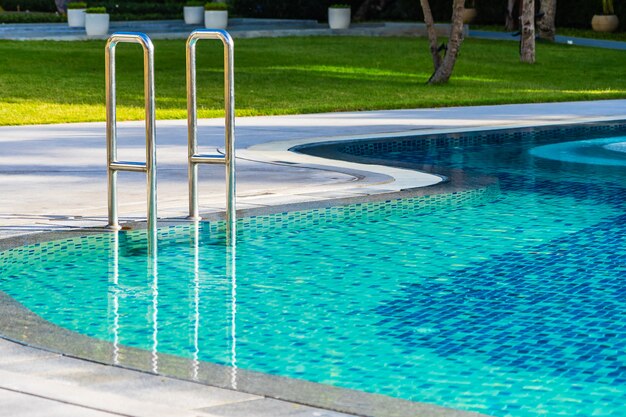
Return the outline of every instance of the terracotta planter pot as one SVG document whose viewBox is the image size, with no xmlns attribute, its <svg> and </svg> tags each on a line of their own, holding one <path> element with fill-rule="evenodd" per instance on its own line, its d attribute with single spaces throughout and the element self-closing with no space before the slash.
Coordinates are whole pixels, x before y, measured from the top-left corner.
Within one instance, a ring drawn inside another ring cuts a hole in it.
<svg viewBox="0 0 626 417">
<path fill-rule="evenodd" d="M 228 10 L 208 10 L 204 12 L 205 20 L 205 27 L 212 29 L 226 29 L 228 24 Z"/>
<path fill-rule="evenodd" d="M 67 11 L 68 27 L 85 27 L 85 9 L 68 9 Z"/>
<path fill-rule="evenodd" d="M 349 28 L 351 19 L 351 8 L 328 8 L 328 15 L 329 25 L 331 29 L 345 29 Z"/>
<path fill-rule="evenodd" d="M 202 24 L 204 19 L 204 6 L 184 6 L 184 20 L 185 24 Z"/>
<path fill-rule="evenodd" d="M 467 24 L 473 21 L 475 18 L 477 14 L 477 10 L 473 8 L 465 8 L 463 12 L 463 24 Z"/>
<path fill-rule="evenodd" d="M 109 14 L 97 14 L 87 13 L 85 16 L 85 26 L 86 32 L 88 36 L 98 36 L 107 35 L 109 30 Z"/>
<path fill-rule="evenodd" d="M 615 15 L 594 15 L 591 24 L 594 31 L 603 32 L 614 32 L 618 28 L 619 24 L 619 18 Z"/>
</svg>

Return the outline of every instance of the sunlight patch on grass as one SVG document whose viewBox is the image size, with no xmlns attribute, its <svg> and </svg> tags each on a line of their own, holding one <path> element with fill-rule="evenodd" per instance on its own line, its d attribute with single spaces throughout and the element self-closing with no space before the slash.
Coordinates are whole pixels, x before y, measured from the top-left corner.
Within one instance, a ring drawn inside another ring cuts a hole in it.
<svg viewBox="0 0 626 417">
<path fill-rule="evenodd" d="M 428 78 L 430 74 L 423 72 L 404 72 L 392 71 L 384 69 L 359 67 L 337 66 L 319 65 L 299 66 L 280 66 L 268 67 L 267 70 L 290 71 L 300 71 L 324 74 L 358 75 L 362 76 L 379 77 L 397 77 L 405 79 L 419 79 Z"/>
<path fill-rule="evenodd" d="M 504 81 L 501 79 L 490 78 L 484 77 L 474 76 L 460 75 L 454 77 L 454 80 L 463 81 L 467 81 L 481 83 L 500 83 Z"/>
<path fill-rule="evenodd" d="M 517 93 L 540 94 L 560 94 L 581 95 L 585 95 L 587 96 L 592 95 L 601 97 L 604 96 L 622 96 L 626 94 L 626 90 L 607 89 L 597 90 L 587 90 L 583 89 L 579 90 L 565 89 L 524 89 L 520 90 L 513 90 Z M 501 90 L 501 92 L 507 92 L 507 90 Z"/>
<path fill-rule="evenodd" d="M 90 105 L 80 104 L 76 105 L 47 102 L 41 102 L 30 100 L 13 100 L 9 103 L 5 102 L 0 106 L 0 125 L 44 124 L 54 120 L 54 123 L 86 122 L 95 121 L 102 121 L 105 117 L 105 110 L 104 105 Z"/>
<path fill-rule="evenodd" d="M 563 93 L 568 94 L 582 94 L 597 95 L 601 96 L 602 95 L 622 95 L 626 94 L 626 89 L 622 90 L 612 89 L 604 89 L 602 90 L 559 90 Z"/>
</svg>

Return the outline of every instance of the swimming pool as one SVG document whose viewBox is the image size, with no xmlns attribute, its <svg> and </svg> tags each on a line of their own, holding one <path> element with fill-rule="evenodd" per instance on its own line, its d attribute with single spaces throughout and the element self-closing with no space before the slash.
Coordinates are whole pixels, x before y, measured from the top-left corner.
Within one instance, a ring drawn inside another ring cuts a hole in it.
<svg viewBox="0 0 626 417">
<path fill-rule="evenodd" d="M 115 350 L 125 345 L 154 352 L 153 371 L 160 372 L 157 354 L 168 354 L 238 369 L 288 377 L 496 416 L 626 416 L 626 283 L 625 164 L 567 160 L 545 146 L 594 140 L 603 148 L 624 142 L 625 125 L 611 124 L 414 137 L 323 145 L 299 151 L 348 159 L 410 167 L 448 176 L 449 182 L 432 188 L 433 194 L 343 206 L 258 216 L 241 220 L 235 262 L 225 251 L 220 223 L 162 228 L 157 262 L 147 262 L 142 232 L 88 236 L 21 247 L 0 253 L 0 289 L 51 323 L 113 344 Z"/>
</svg>

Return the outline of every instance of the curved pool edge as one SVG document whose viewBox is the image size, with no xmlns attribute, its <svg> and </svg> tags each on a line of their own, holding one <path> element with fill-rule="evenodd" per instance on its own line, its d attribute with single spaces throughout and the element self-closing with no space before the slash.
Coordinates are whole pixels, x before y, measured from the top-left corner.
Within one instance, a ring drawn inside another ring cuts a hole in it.
<svg viewBox="0 0 626 417">
<path fill-rule="evenodd" d="M 445 180 L 442 176 L 415 170 L 399 168 L 386 165 L 367 164 L 336 159 L 319 157 L 298 152 L 298 148 L 306 146 L 315 146 L 320 144 L 348 142 L 365 139 L 361 136 L 350 135 L 346 136 L 326 137 L 283 141 L 274 141 L 249 147 L 237 152 L 238 157 L 262 163 L 270 163 L 287 164 L 299 166 L 321 168 L 362 177 L 368 181 L 361 180 L 353 183 L 343 184 L 340 188 L 345 192 L 352 192 L 367 191 L 373 187 L 382 187 L 387 192 L 396 192 L 416 188 L 433 186 Z M 383 134 L 373 135 L 367 135 L 367 139 L 395 138 L 408 134 L 406 131 L 400 134 L 388 135 Z"/>
<path fill-rule="evenodd" d="M 387 133 L 326 136 L 271 141 L 250 146 L 237 152 L 238 158 L 264 163 L 290 165 L 311 168 L 323 169 L 355 176 L 357 181 L 334 185 L 333 190 L 346 197 L 352 193 L 376 194 L 397 192 L 419 188 L 431 187 L 446 181 L 445 173 L 422 171 L 401 166 L 381 165 L 379 161 L 354 158 L 350 160 L 312 154 L 300 151 L 309 148 L 331 145 L 338 145 L 350 142 L 393 140 L 407 137 L 424 138 L 442 135 L 470 135 L 478 133 L 493 134 L 502 131 L 546 130 L 565 129 L 578 126 L 624 122 L 624 117 L 610 117 L 580 117 L 575 120 L 547 118 L 540 120 L 482 126 L 472 126 L 448 128 L 395 131 Z"/>
<path fill-rule="evenodd" d="M 64 356 L 132 370 L 194 382 L 212 386 L 335 411 L 369 417 L 489 417 L 482 414 L 452 409 L 430 404 L 409 401 L 306 381 L 228 367 L 207 362 L 196 361 L 162 353 L 156 355 L 152 352 L 129 347 L 121 346 L 86 336 L 57 326 L 36 315 L 4 292 L 0 291 L 0 338 L 30 347 L 60 354 Z"/>
</svg>

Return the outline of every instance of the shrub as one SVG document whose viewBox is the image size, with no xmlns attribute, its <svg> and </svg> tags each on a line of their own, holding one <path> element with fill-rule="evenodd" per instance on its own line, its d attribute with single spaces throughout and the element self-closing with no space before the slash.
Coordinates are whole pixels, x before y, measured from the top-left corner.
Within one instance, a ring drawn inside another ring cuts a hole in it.
<svg viewBox="0 0 626 417">
<path fill-rule="evenodd" d="M 67 9 L 85 9 L 87 6 L 88 5 L 84 2 L 71 2 L 67 4 Z"/>
<path fill-rule="evenodd" d="M 210 2 L 205 4 L 204 8 L 208 11 L 219 11 L 228 10 L 228 5 L 225 3 L 218 3 Z"/>
<path fill-rule="evenodd" d="M 197 0 L 190 0 L 192 1 L 187 1 L 185 4 L 185 6 L 192 7 L 197 7 L 204 6 L 205 2 Z"/>
<path fill-rule="evenodd" d="M 89 14 L 106 14 L 107 12 L 106 8 L 104 7 L 89 7 L 91 8 L 87 8 L 85 12 Z"/>
</svg>

